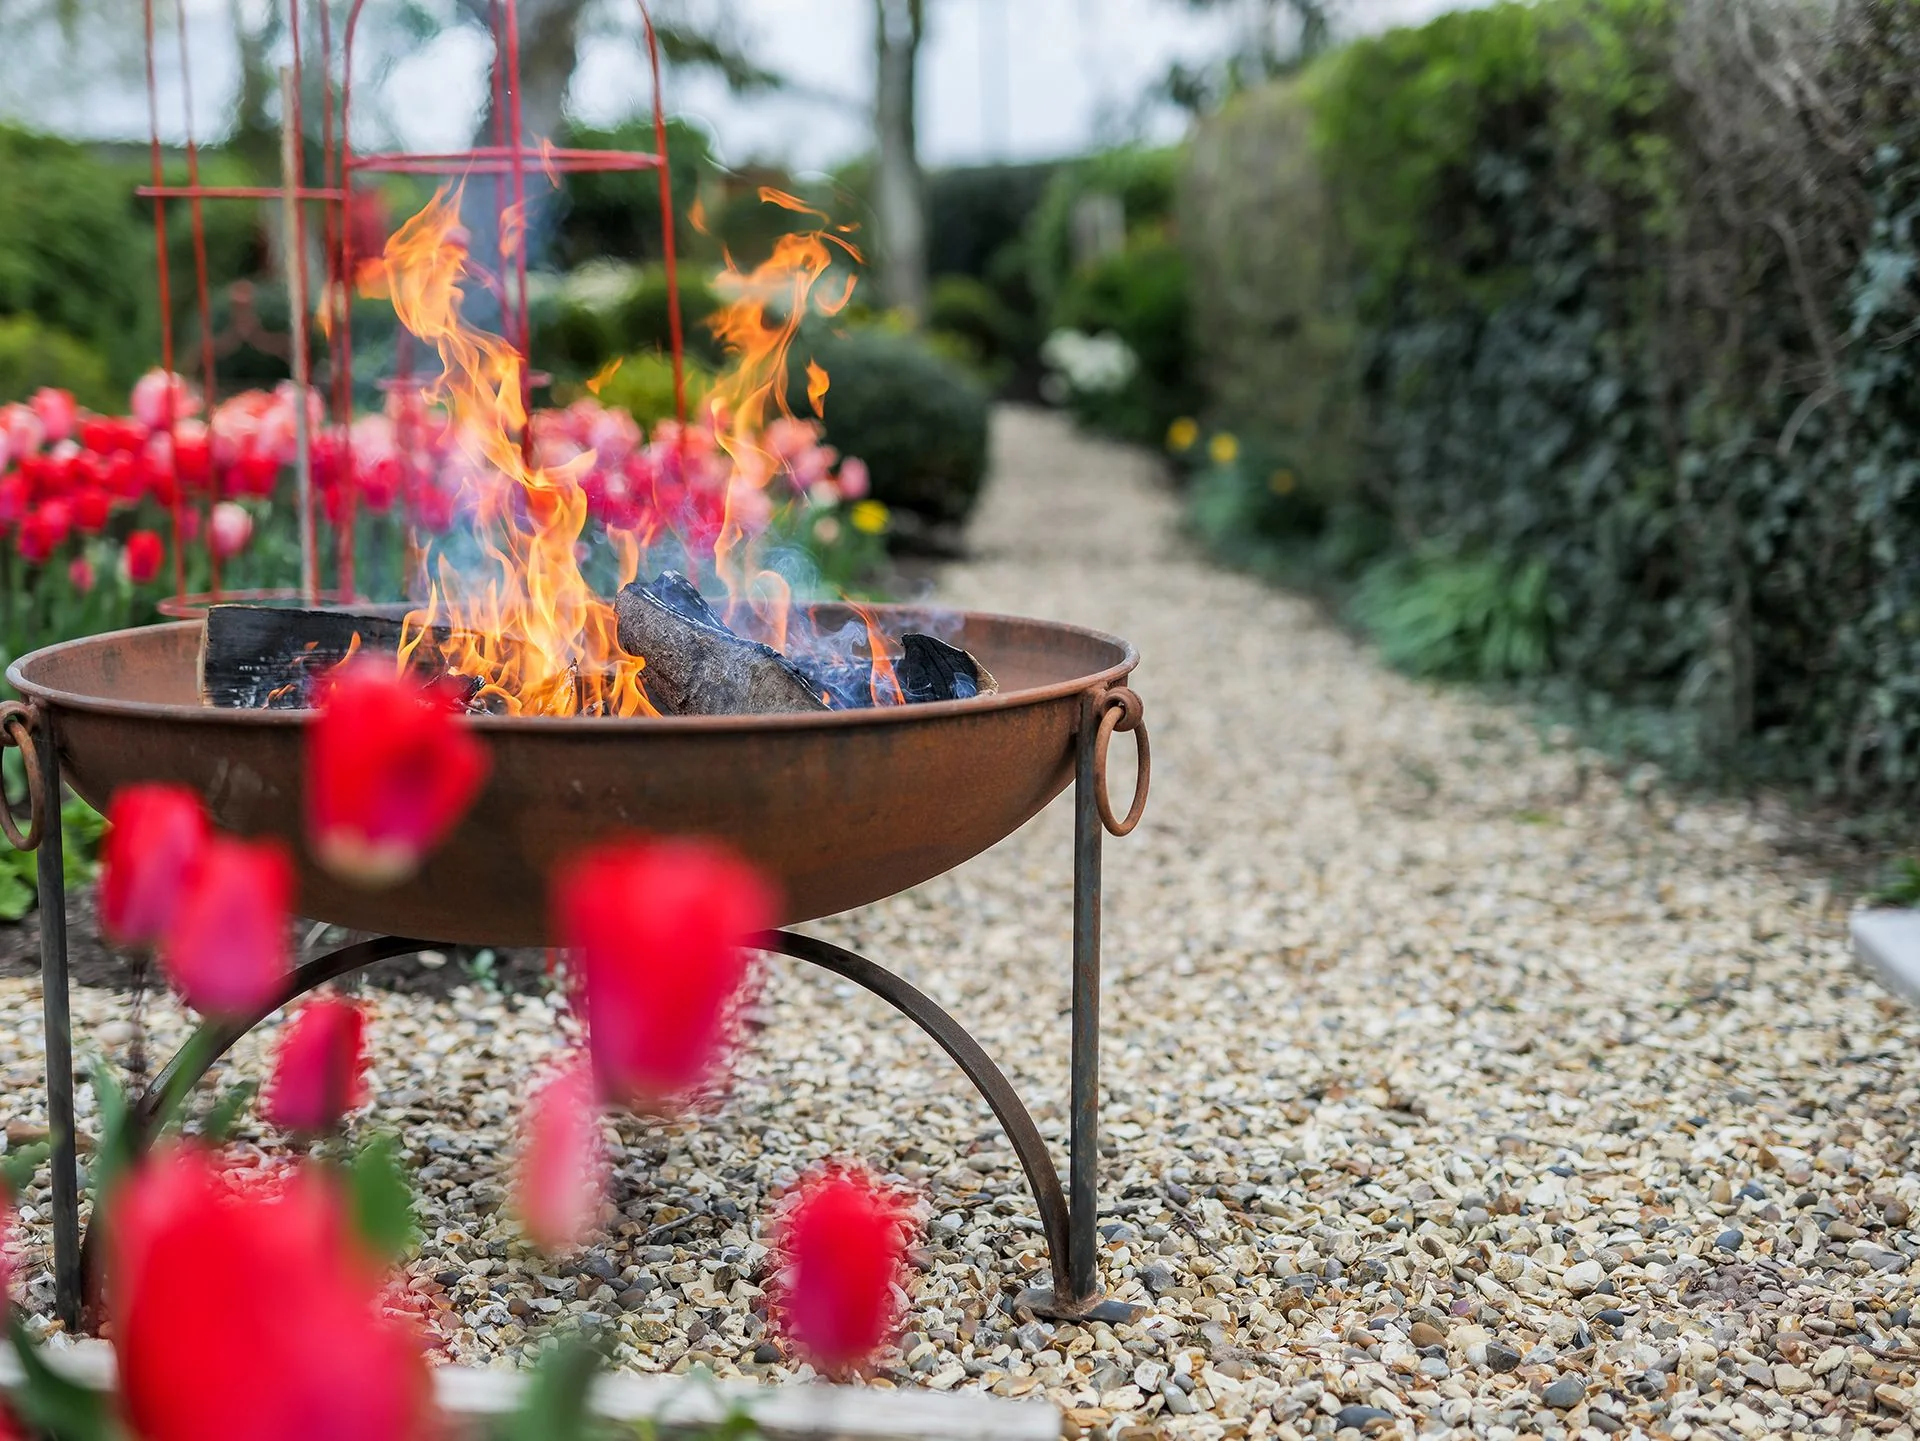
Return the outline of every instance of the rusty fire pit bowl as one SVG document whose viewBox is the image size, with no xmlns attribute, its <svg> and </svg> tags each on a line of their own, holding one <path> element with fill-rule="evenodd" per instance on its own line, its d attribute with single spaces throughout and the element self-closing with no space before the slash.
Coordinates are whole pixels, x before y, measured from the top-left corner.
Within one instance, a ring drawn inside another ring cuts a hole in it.
<svg viewBox="0 0 1920 1441">
<path fill-rule="evenodd" d="M 492 775 L 467 817 L 414 879 L 383 892 L 343 886 L 310 863 L 302 841 L 304 735 L 311 713 L 209 709 L 196 694 L 199 622 L 160 625 L 65 642 L 24 656 L 7 671 L 13 686 L 48 710 L 63 779 L 97 808 L 130 781 L 177 781 L 202 793 L 215 824 L 240 836 L 282 836 L 298 854 L 301 913 L 356 930 L 487 945 L 548 945 L 547 878 L 562 858 L 595 840 L 630 832 L 698 833 L 723 840 L 764 867 L 784 887 L 783 925 L 862 906 L 943 873 L 1013 832 L 1061 792 L 1073 774 L 1075 744 L 1089 708 L 1135 668 L 1137 653 L 1121 639 L 1064 624 L 965 612 L 957 637 L 1000 681 L 1000 693 L 960 701 L 792 716 L 637 719 L 473 718 L 492 753 Z M 888 634 L 924 621 L 925 609 L 875 608 Z M 830 630 L 847 618 L 841 607 L 818 607 L 820 625 Z"/>
</svg>

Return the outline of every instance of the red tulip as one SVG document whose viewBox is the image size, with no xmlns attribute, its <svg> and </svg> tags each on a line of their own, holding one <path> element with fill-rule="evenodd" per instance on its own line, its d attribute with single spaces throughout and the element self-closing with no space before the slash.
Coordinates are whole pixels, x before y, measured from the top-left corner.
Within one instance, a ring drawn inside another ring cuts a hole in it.
<svg viewBox="0 0 1920 1441">
<path fill-rule="evenodd" d="M 177 1145 L 154 1154 L 122 1184 L 110 1226 L 106 1299 L 118 1367 L 120 1403 L 130 1430 L 144 1441 L 413 1441 L 429 1432 L 430 1384 L 423 1355 L 415 1340 L 378 1313 L 379 1274 L 355 1240 L 338 1190 L 315 1172 L 297 1171 L 239 1190 L 205 1151 Z"/>
<path fill-rule="evenodd" d="M 82 555 L 70 561 L 68 568 L 69 583 L 75 591 L 83 595 L 89 593 L 93 587 L 96 579 L 94 568 L 90 560 Z"/>
<path fill-rule="evenodd" d="M 410 876 L 465 812 L 485 779 L 490 758 L 478 739 L 456 719 L 443 700 L 376 660 L 346 666 L 333 682 L 308 736 L 307 831 L 316 860 L 340 878 L 365 886 L 391 885 Z"/>
<path fill-rule="evenodd" d="M 516 1204 L 529 1237 L 542 1249 L 556 1251 L 580 1243 L 592 1225 L 607 1187 L 608 1163 L 601 1135 L 591 1066 L 576 1059 L 536 1090 L 523 1117 L 521 1146 L 516 1175 Z"/>
<path fill-rule="evenodd" d="M 208 828 L 198 795 L 184 786 L 147 783 L 126 786 L 114 794 L 107 811 L 107 828 L 101 851 L 102 866 L 98 902 L 101 925 L 111 939 L 125 946 L 156 943 L 169 927 L 187 882 L 207 843 Z"/>
<path fill-rule="evenodd" d="M 129 535 L 124 552 L 124 564 L 127 577 L 133 584 L 142 585 L 152 582 L 158 575 L 165 557 L 165 544 L 156 532 L 141 529 Z"/>
<path fill-rule="evenodd" d="M 74 523 L 83 534 L 98 534 L 104 529 L 109 519 L 112 497 L 103 489 L 93 486 L 89 486 L 75 493 L 72 510 Z"/>
<path fill-rule="evenodd" d="M 262 1100 L 262 1114 L 269 1123 L 290 1130 L 315 1134 L 332 1131 L 346 1111 L 366 1103 L 363 1008 L 349 998 L 323 995 L 306 1003 L 283 1031 L 271 1077 Z"/>
<path fill-rule="evenodd" d="M 559 876 L 555 889 L 555 934 L 580 960 L 593 1060 L 604 1092 L 622 1102 L 656 1110 L 710 1079 L 729 1047 L 732 1014 L 749 974 L 745 946 L 775 921 L 776 907 L 770 886 L 747 863 L 711 843 L 676 840 L 610 844 L 579 857 Z"/>
<path fill-rule="evenodd" d="M 866 1173 L 850 1167 L 820 1171 L 802 1182 L 799 1197 L 779 1226 L 776 1248 L 782 1264 L 779 1304 L 774 1313 L 792 1346 L 824 1373 L 844 1372 L 865 1363 L 889 1340 L 901 1314 L 897 1291 L 903 1276 L 908 1217 L 904 1200 Z"/>
<path fill-rule="evenodd" d="M 48 524 L 42 508 L 30 512 L 20 521 L 16 538 L 16 548 L 22 560 L 29 565 L 40 565 L 48 561 L 62 538 Z"/>
<path fill-rule="evenodd" d="M 26 516 L 31 502 L 30 487 L 24 474 L 18 471 L 0 475 L 0 530 L 13 525 Z"/>
<path fill-rule="evenodd" d="M 190 874 L 161 945 L 161 965 L 188 1004 L 205 1015 L 243 1017 L 273 1004 L 281 993 L 291 969 L 286 921 L 293 891 L 293 865 L 284 847 L 276 841 L 247 842 L 212 834 Z"/>
</svg>

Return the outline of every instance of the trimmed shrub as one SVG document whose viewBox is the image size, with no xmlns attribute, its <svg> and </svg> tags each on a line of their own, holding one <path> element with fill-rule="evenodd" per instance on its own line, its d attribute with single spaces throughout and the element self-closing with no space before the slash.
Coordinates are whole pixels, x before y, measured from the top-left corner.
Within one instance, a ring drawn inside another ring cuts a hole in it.
<svg viewBox="0 0 1920 1441">
<path fill-rule="evenodd" d="M 650 170 L 626 172 L 581 172 L 568 174 L 554 229 L 551 257 L 537 257 L 566 270 L 597 260 L 659 261 L 663 244 L 658 172 Z M 667 123 L 670 176 L 675 208 L 682 218 L 676 235 L 684 252 L 697 248 L 700 239 L 684 219 L 704 178 L 714 172 L 710 140 L 702 129 L 688 121 L 673 118 Z M 562 143 L 576 148 L 652 152 L 656 144 L 651 118 L 633 118 L 609 128 L 569 127 Z"/>
<path fill-rule="evenodd" d="M 671 357 L 658 351 L 641 351 L 625 357 L 619 369 L 601 386 L 598 398 L 607 406 L 626 409 L 650 432 L 658 422 L 675 417 L 676 405 Z M 690 357 L 685 358 L 684 377 L 689 415 L 695 414 L 714 384 L 714 373 Z"/>
<path fill-rule="evenodd" d="M 671 333 L 669 309 L 670 292 L 662 267 L 648 267 L 618 306 L 611 320 L 611 332 L 621 353 L 649 350 L 671 352 Z M 705 276 L 682 266 L 678 277 L 684 353 L 710 369 L 720 368 L 726 357 L 708 322 L 721 306 L 721 299 Z"/>
<path fill-rule="evenodd" d="M 1295 534 L 1303 500 L 1324 509 L 1349 503 L 1355 482 L 1358 418 L 1357 325 L 1335 244 L 1330 196 L 1312 150 L 1312 111 L 1300 85 L 1287 83 L 1245 93 L 1198 129 L 1179 190 L 1180 237 L 1196 278 L 1190 289 L 1194 379 L 1207 407 L 1231 423 L 1244 444 L 1268 453 L 1294 476 L 1294 504 L 1273 505 L 1263 475 L 1248 478 L 1255 502 L 1243 510 L 1260 534 Z"/>
<path fill-rule="evenodd" d="M 839 335 L 812 334 L 794 351 L 797 368 L 811 354 L 832 378 L 823 416 L 827 441 L 845 454 L 861 457 L 870 469 L 874 498 L 932 525 L 954 525 L 966 520 L 977 500 L 987 472 L 989 412 L 985 393 L 963 368 L 936 354 L 922 339 L 876 326 Z"/>
<path fill-rule="evenodd" d="M 1011 379 L 1018 361 L 1020 327 L 1016 317 L 986 282 L 963 275 L 943 275 L 932 283 L 927 326 L 930 333 L 951 345 L 989 388 L 997 391 Z"/>
</svg>

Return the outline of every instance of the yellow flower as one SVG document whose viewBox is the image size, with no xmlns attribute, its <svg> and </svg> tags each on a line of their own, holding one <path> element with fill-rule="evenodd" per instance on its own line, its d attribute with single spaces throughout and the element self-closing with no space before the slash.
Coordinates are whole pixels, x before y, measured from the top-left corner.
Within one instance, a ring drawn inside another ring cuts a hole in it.
<svg viewBox="0 0 1920 1441">
<path fill-rule="evenodd" d="M 1231 433 L 1222 432 L 1215 435 L 1209 443 L 1208 451 L 1211 459 L 1215 464 L 1223 466 L 1232 464 L 1239 458 L 1240 450 L 1238 441 Z"/>
<path fill-rule="evenodd" d="M 1182 417 L 1173 421 L 1168 428 L 1166 442 L 1169 449 L 1176 453 L 1185 453 L 1193 447 L 1199 438 L 1199 427 L 1196 421 L 1189 417 Z"/>
<path fill-rule="evenodd" d="M 1273 472 L 1269 479 L 1269 487 L 1273 493 L 1284 496 L 1291 493 L 1295 488 L 1297 482 L 1294 474 L 1291 470 L 1282 468 Z"/>
<path fill-rule="evenodd" d="M 857 502 L 849 511 L 849 519 L 854 528 L 864 533 L 877 535 L 886 529 L 889 519 L 889 509 L 881 502 L 869 499 Z"/>
</svg>

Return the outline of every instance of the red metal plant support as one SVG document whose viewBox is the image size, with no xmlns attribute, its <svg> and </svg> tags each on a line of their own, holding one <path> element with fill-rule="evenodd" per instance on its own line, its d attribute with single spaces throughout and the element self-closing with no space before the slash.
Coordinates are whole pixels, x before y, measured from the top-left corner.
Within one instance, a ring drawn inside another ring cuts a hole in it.
<svg viewBox="0 0 1920 1441">
<path fill-rule="evenodd" d="M 290 163 L 280 185 L 224 186 L 203 183 L 193 114 L 189 37 L 185 3 L 177 3 L 178 76 L 183 100 L 186 183 L 168 184 L 161 131 L 156 0 L 143 0 L 151 181 L 136 192 L 154 201 L 157 293 L 161 317 L 160 364 L 170 374 L 177 368 L 173 280 L 166 219 L 168 201 L 185 201 L 190 218 L 202 383 L 209 408 L 217 398 L 204 206 L 209 201 L 279 202 L 287 215 L 286 255 L 290 279 L 303 279 L 310 209 L 319 207 L 321 243 L 335 281 L 323 294 L 319 317 L 326 344 L 326 423 L 342 489 L 332 528 L 335 572 L 332 594 L 353 598 L 356 500 L 351 444 L 353 358 L 350 285 L 356 257 L 350 210 L 358 177 L 385 174 L 495 177 L 494 265 L 480 270 L 501 304 L 503 336 L 530 363 L 531 336 L 526 245 L 520 243 L 531 170 L 556 184 L 563 173 L 658 172 L 676 409 L 686 419 L 682 321 L 677 280 L 677 254 L 658 41 L 644 0 L 638 0 L 652 84 L 653 152 L 557 148 L 548 137 L 528 137 L 522 125 L 518 0 L 490 0 L 489 29 L 495 46 L 490 77 L 492 143 L 449 152 L 355 152 L 351 124 L 354 45 L 366 0 L 350 2 L 336 68 L 331 7 L 327 0 L 315 4 L 320 42 L 318 176 L 310 179 L 305 107 L 308 77 L 301 28 L 302 0 L 286 0 L 291 55 L 283 123 L 290 135 Z M 187 499 L 176 483 L 172 509 L 175 596 L 170 608 L 183 614 L 222 597 L 218 560 L 209 549 L 211 588 L 207 595 L 186 594 Z M 304 553 L 302 586 L 284 593 L 312 602 L 320 597 L 318 554 Z M 318 536 L 320 520 L 309 489 L 303 496 L 302 536 Z M 300 467 L 310 474 L 313 436 L 302 427 Z M 304 283 L 289 286 L 290 304 L 305 309 Z M 523 403 L 530 403 L 531 363 L 522 368 Z M 171 449 L 175 416 L 170 391 L 165 427 Z"/>
</svg>

